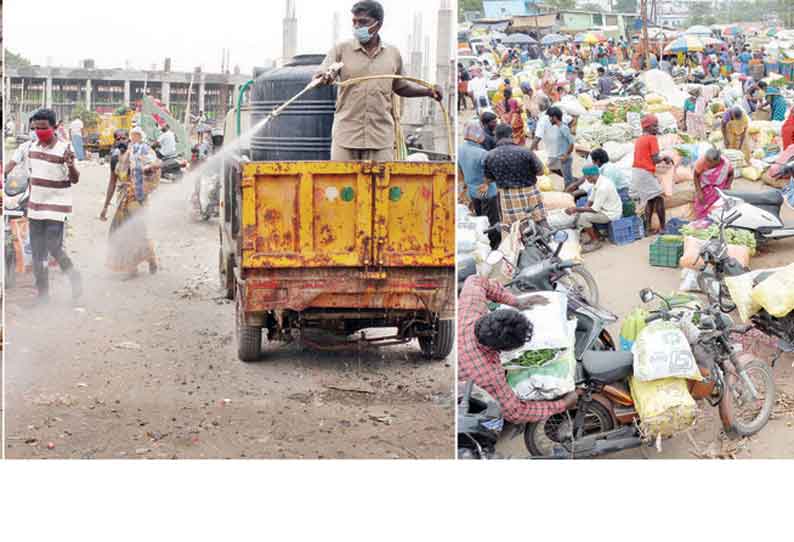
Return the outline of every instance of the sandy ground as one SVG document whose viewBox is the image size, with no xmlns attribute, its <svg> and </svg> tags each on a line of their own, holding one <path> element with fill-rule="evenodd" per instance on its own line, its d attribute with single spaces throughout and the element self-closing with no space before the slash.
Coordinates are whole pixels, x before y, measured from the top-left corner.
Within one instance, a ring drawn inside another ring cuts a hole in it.
<svg viewBox="0 0 794 542">
<path fill-rule="evenodd" d="M 46 308 L 28 308 L 34 293 L 30 274 L 21 278 L 17 287 L 7 291 L 6 420 L 6 458 L 450 458 L 454 456 L 453 361 L 424 361 L 416 343 L 375 352 L 318 353 L 293 346 L 270 345 L 262 362 L 246 364 L 237 360 L 234 339 L 234 305 L 221 298 L 217 280 L 218 222 L 194 223 L 188 217 L 188 178 L 181 185 L 162 185 L 159 196 L 170 202 L 160 205 L 153 230 L 162 270 L 152 277 L 146 273 L 126 282 L 104 270 L 107 224 L 98 220 L 107 180 L 107 167 L 85 163 L 74 195 L 76 212 L 65 244 L 86 282 L 86 294 L 76 306 L 71 303 L 68 282 L 59 271 L 50 272 L 54 299 Z"/>
</svg>

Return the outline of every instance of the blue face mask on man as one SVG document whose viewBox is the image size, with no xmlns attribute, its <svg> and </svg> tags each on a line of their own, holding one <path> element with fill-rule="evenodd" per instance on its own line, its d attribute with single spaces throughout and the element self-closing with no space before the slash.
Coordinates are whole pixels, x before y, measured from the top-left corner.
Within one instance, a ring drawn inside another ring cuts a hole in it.
<svg viewBox="0 0 794 542">
<path fill-rule="evenodd" d="M 371 27 L 353 27 L 353 35 L 360 43 L 365 44 L 369 42 L 373 36 L 370 32 L 370 29 L 377 25 L 377 23 Z"/>
</svg>

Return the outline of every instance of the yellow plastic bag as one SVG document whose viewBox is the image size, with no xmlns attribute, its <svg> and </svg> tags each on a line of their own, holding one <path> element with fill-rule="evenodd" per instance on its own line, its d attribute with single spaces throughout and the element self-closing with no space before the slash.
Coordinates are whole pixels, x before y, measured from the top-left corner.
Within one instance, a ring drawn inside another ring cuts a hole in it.
<svg viewBox="0 0 794 542">
<path fill-rule="evenodd" d="M 672 378 L 643 382 L 631 377 L 629 381 L 631 393 L 635 403 L 635 407 L 640 417 L 642 427 L 650 437 L 654 437 L 659 434 L 666 437 L 685 430 L 694 424 L 697 411 L 697 406 L 688 389 L 687 380 L 682 378 Z"/>
<path fill-rule="evenodd" d="M 646 103 L 649 105 L 660 104 L 665 103 L 665 98 L 657 94 L 648 94 L 645 98 Z"/>
<path fill-rule="evenodd" d="M 746 179 L 752 181 L 758 181 L 761 176 L 761 172 L 756 168 L 752 166 L 748 166 L 741 169 L 741 176 Z"/>
<path fill-rule="evenodd" d="M 553 184 L 550 178 L 544 175 L 538 178 L 537 182 L 537 186 L 540 191 L 545 192 L 549 192 L 554 190 Z"/>
<path fill-rule="evenodd" d="M 578 99 L 581 105 L 587 110 L 592 110 L 594 103 L 592 98 L 590 95 L 582 93 L 578 95 Z"/>
<path fill-rule="evenodd" d="M 557 192 L 551 191 L 553 192 L 543 192 L 541 194 L 544 206 L 546 210 L 565 209 L 575 206 L 573 195 L 569 193 Z"/>
<path fill-rule="evenodd" d="M 752 299 L 774 317 L 781 318 L 785 316 L 794 309 L 794 263 L 777 272 L 762 282 L 752 290 Z"/>
<path fill-rule="evenodd" d="M 672 109 L 670 105 L 665 103 L 655 103 L 653 104 L 649 104 L 645 110 L 649 113 L 659 113 L 668 112 Z"/>
</svg>

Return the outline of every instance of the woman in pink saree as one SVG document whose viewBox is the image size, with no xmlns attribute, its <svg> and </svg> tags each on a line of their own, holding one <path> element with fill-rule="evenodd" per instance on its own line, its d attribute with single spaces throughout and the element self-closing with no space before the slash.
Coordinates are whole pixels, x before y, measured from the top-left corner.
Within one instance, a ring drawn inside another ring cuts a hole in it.
<svg viewBox="0 0 794 542">
<path fill-rule="evenodd" d="M 734 176 L 733 166 L 726 158 L 722 157 L 720 151 L 715 148 L 711 148 L 706 151 L 705 156 L 697 161 L 694 168 L 694 178 L 695 194 L 694 207 L 696 219 L 699 220 L 707 217 L 713 205 L 718 199 L 717 189 L 726 190 L 730 189 Z"/>
</svg>

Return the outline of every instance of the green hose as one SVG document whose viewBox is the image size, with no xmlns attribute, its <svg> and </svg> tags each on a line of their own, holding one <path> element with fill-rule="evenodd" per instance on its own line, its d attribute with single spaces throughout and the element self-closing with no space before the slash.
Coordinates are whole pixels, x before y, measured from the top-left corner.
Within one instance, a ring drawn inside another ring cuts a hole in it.
<svg viewBox="0 0 794 542">
<path fill-rule="evenodd" d="M 242 85 L 239 92 L 238 97 L 236 109 L 236 134 L 239 138 L 241 131 L 241 104 L 244 92 L 247 90 L 250 85 L 254 83 L 254 79 L 251 79 Z"/>
</svg>

